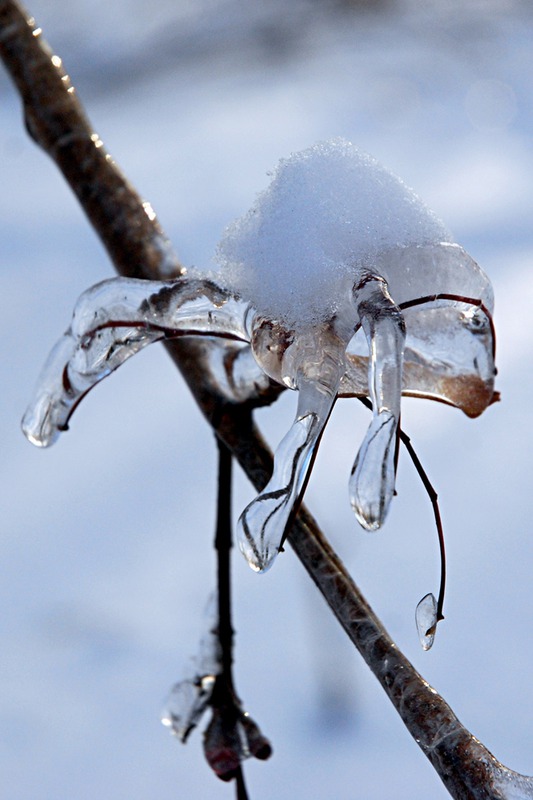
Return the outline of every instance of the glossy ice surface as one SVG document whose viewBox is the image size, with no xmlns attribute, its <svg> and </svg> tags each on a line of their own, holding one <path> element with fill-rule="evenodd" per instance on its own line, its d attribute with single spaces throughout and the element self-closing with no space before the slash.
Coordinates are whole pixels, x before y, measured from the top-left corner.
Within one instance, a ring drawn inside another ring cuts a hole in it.
<svg viewBox="0 0 533 800">
<path fill-rule="evenodd" d="M 105 281 L 84 293 L 76 305 L 70 327 L 51 353 L 22 426 L 31 443 L 47 447 L 66 426 L 82 396 L 139 350 L 155 341 L 189 335 L 209 337 L 216 352 L 218 339 L 249 343 L 256 362 L 248 361 L 242 380 L 252 395 L 258 383 L 258 371 L 300 394 L 296 418 L 276 452 L 273 476 L 264 491 L 246 507 L 237 524 L 240 547 L 254 571 L 263 571 L 271 565 L 283 543 L 291 517 L 301 500 L 322 433 L 339 394 L 369 396 L 374 416 L 356 457 L 349 482 L 350 501 L 359 523 L 370 532 L 382 527 L 394 493 L 398 431 L 402 393 L 438 398 L 456 405 L 474 417 L 493 400 L 494 346 L 491 313 L 494 299 L 488 278 L 460 246 L 443 240 L 445 229 L 415 195 L 373 159 L 341 139 L 319 144 L 280 163 L 270 188 L 261 195 L 253 209 L 229 229 L 219 249 L 220 258 L 225 252 L 225 268 L 215 281 L 196 274 L 166 282 L 119 279 Z M 364 337 L 357 353 L 357 331 Z"/>
</svg>

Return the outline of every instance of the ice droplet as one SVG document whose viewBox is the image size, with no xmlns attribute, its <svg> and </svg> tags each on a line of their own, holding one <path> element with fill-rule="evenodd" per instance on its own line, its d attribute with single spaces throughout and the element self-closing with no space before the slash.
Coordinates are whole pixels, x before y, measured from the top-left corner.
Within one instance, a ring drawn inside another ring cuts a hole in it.
<svg viewBox="0 0 533 800">
<path fill-rule="evenodd" d="M 209 598 L 204 613 L 204 621 L 205 631 L 200 640 L 199 649 L 188 671 L 189 676 L 178 682 L 171 689 L 161 716 L 161 721 L 183 744 L 199 722 L 211 699 L 217 677 L 221 671 L 220 643 L 216 632 L 218 628 L 218 608 L 216 595 L 212 594 Z"/>
<path fill-rule="evenodd" d="M 211 698 L 216 679 L 216 675 L 204 675 L 199 677 L 184 680 L 174 685 L 170 693 L 160 720 L 164 726 L 170 728 L 172 733 L 184 744 L 189 735 L 197 725 L 208 705 Z"/>
<path fill-rule="evenodd" d="M 264 572 L 269 568 L 277 555 L 292 511 L 302 490 L 319 433 L 318 418 L 313 414 L 308 414 L 302 418 L 296 419 L 277 449 L 272 477 L 262 493 L 245 508 L 238 522 L 237 531 L 239 546 L 250 566 L 257 572 Z"/>
<path fill-rule="evenodd" d="M 429 593 L 421 599 L 416 608 L 415 616 L 417 629 L 422 648 L 426 651 L 430 649 L 434 642 L 438 621 L 438 608 L 436 599 L 432 593 Z"/>
</svg>

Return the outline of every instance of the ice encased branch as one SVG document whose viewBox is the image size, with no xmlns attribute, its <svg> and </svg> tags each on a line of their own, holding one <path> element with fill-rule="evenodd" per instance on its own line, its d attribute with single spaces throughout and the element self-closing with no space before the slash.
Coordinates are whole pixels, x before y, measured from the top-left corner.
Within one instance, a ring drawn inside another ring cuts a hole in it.
<svg viewBox="0 0 533 800">
<path fill-rule="evenodd" d="M 207 709 L 211 708 L 211 718 L 204 732 L 204 750 L 207 761 L 217 776 L 223 780 L 232 780 L 242 762 L 251 757 L 264 760 L 270 757 L 272 750 L 269 740 L 263 735 L 259 727 L 242 706 L 224 669 L 217 604 L 213 595 L 207 607 L 207 630 L 201 639 L 199 652 L 188 671 L 189 675 L 172 687 L 161 716 L 161 721 L 182 743 L 186 743 L 190 734 L 198 725 Z"/>
<path fill-rule="evenodd" d="M 191 277 L 164 282 L 119 278 L 103 281 L 83 293 L 75 306 L 71 325 L 52 351 L 42 371 L 32 400 L 22 422 L 23 432 L 33 444 L 44 447 L 53 443 L 62 431 L 66 430 L 73 410 L 88 391 L 132 356 L 153 342 L 188 335 L 218 337 L 240 341 L 246 341 L 243 305 L 210 280 Z"/>
<path fill-rule="evenodd" d="M 402 393 L 444 399 L 476 417 L 493 398 L 494 365 L 491 288 L 488 279 L 463 249 L 452 243 L 442 223 L 402 182 L 373 159 L 341 139 L 320 144 L 281 162 L 271 183 L 248 214 L 229 227 L 217 253 L 222 267 L 215 281 L 195 274 L 164 283 L 121 279 L 102 282 L 79 299 L 70 328 L 52 352 L 22 426 L 30 441 L 42 447 L 52 443 L 67 426 L 72 412 L 86 393 L 127 359 L 152 342 L 186 335 L 216 337 L 226 345 L 208 345 L 219 395 L 236 403 L 251 397 L 271 379 L 300 393 L 295 421 L 277 451 L 272 477 L 264 491 L 248 505 L 239 522 L 241 548 L 255 570 L 266 570 L 281 547 L 289 523 L 301 499 L 325 425 L 338 395 L 366 395 L 372 400 L 373 419 L 356 458 L 350 482 L 350 498 L 359 522 L 370 531 L 383 525 L 394 492 L 396 443 Z"/>
</svg>

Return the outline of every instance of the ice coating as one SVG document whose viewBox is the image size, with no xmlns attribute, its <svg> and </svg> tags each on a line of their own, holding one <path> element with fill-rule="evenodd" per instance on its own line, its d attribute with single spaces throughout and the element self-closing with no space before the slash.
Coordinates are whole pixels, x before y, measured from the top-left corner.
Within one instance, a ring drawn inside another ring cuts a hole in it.
<svg viewBox="0 0 533 800">
<path fill-rule="evenodd" d="M 257 313 L 251 328 L 252 350 L 259 364 L 273 379 L 301 392 L 295 421 L 276 452 L 273 475 L 265 490 L 247 506 L 238 523 L 239 544 L 251 566 L 261 572 L 269 567 L 281 547 L 290 518 L 301 497 L 323 428 L 338 394 L 366 394 L 372 402 L 373 419 L 357 455 L 349 483 L 351 505 L 362 527 L 374 531 L 383 525 L 394 491 L 401 392 L 438 397 L 456 405 L 474 417 L 492 400 L 494 371 L 491 315 L 493 299 L 489 280 L 465 251 L 452 242 L 443 225 L 409 188 L 372 158 L 344 140 L 321 143 L 280 163 L 267 190 L 260 195 L 250 212 L 228 228 L 217 252 L 225 284 L 237 293 L 248 298 Z M 348 348 L 358 328 L 365 337 L 364 353 L 352 355 Z M 308 390 L 310 373 L 329 403 L 323 404 Z"/>
<path fill-rule="evenodd" d="M 488 278 L 471 257 L 457 244 L 441 243 L 436 245 L 405 248 L 395 251 L 379 267 L 387 283 L 388 289 L 401 311 L 406 331 L 402 376 L 402 394 L 439 399 L 459 408 L 470 417 L 478 416 L 492 401 L 494 390 L 494 334 L 491 317 L 494 303 L 492 288 Z M 347 370 L 340 387 L 340 396 L 365 394 L 368 376 L 368 343 L 361 331 L 350 341 L 347 352 Z"/>
<path fill-rule="evenodd" d="M 273 176 L 270 186 L 260 195 L 251 210 L 228 228 L 218 248 L 217 258 L 222 267 L 223 282 L 248 299 L 260 313 L 280 320 L 288 327 L 300 327 L 325 321 L 341 308 L 354 282 L 376 266 L 379 257 L 397 248 L 450 241 L 450 235 L 438 219 L 406 185 L 371 156 L 341 138 L 320 143 L 281 161 Z"/>
<path fill-rule="evenodd" d="M 416 608 L 415 617 L 416 625 L 419 638 L 422 648 L 427 651 L 432 647 L 435 638 L 436 628 L 439 621 L 437 601 L 432 593 L 428 593 L 421 599 Z"/>
<path fill-rule="evenodd" d="M 199 651 L 189 666 L 188 676 L 174 685 L 169 693 L 160 721 L 184 744 L 189 735 L 198 724 L 209 704 L 214 690 L 217 677 L 222 671 L 220 642 L 217 634 L 218 626 L 218 607 L 214 593 L 207 603 L 204 616 L 205 631 L 200 640 Z"/>
<path fill-rule="evenodd" d="M 209 704 L 215 684 L 216 676 L 212 674 L 204 674 L 185 679 L 174 685 L 167 699 L 161 718 L 162 724 L 169 729 L 182 743 L 186 742 L 189 735 L 198 724 Z"/>
<path fill-rule="evenodd" d="M 86 393 L 133 355 L 148 345 L 157 341 L 189 335 L 220 336 L 240 341 L 246 338 L 241 304 L 226 295 L 220 287 L 208 280 L 195 278 L 161 282 L 122 278 L 116 278 L 101 282 L 83 293 L 76 303 L 70 327 L 52 350 L 42 371 L 33 398 L 22 420 L 23 432 L 32 443 L 41 447 L 50 446 L 67 427 L 71 414 Z"/>
<path fill-rule="evenodd" d="M 384 523 L 394 492 L 401 394 L 444 400 L 474 418 L 494 399 L 494 332 L 492 322 L 493 295 L 488 277 L 409 188 L 372 158 L 344 140 L 321 143 L 280 163 L 270 185 L 247 215 L 228 228 L 217 252 L 222 269 L 214 279 L 194 273 L 172 281 L 147 281 L 119 278 L 103 282 L 84 293 L 76 305 L 72 324 L 51 353 L 23 422 L 24 434 L 37 446 L 49 446 L 64 429 L 81 398 L 97 383 L 149 343 L 179 336 L 206 336 L 204 368 L 218 397 L 235 404 L 255 399 L 272 381 L 299 392 L 295 420 L 276 451 L 272 476 L 266 488 L 245 509 L 238 523 L 239 545 L 253 569 L 264 572 L 271 564 L 282 546 L 292 518 L 303 495 L 320 439 L 338 396 L 368 397 L 372 405 L 372 420 L 355 459 L 349 482 L 350 503 L 362 527 L 373 532 Z"/>
</svg>

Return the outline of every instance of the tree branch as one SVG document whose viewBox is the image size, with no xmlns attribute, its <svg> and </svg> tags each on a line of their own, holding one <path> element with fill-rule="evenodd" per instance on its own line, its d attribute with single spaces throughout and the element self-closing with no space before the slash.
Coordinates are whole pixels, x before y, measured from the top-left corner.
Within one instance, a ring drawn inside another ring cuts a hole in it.
<svg viewBox="0 0 533 800">
<path fill-rule="evenodd" d="M 22 99 L 27 126 L 32 137 L 58 165 L 103 242 L 117 271 L 126 276 L 164 279 L 185 273 L 150 208 L 127 182 L 93 130 L 57 57 L 53 56 L 36 25 L 14 0 L 0 0 L 0 52 Z M 446 702 L 428 685 L 392 641 L 309 513 L 302 507 L 289 535 L 290 544 L 324 597 L 328 605 L 381 684 L 408 729 L 434 767 L 452 797 L 462 800 L 476 799 L 533 798 L 533 781 L 506 768 L 462 725 Z M 257 404 L 227 404 L 215 391 L 216 380 L 211 379 L 206 348 L 201 342 L 191 339 L 169 344 L 168 349 L 180 369 L 204 415 L 234 455 L 258 491 L 264 487 L 272 471 L 272 457 L 252 422 L 253 405 L 272 401 L 280 390 L 266 390 Z"/>
</svg>

